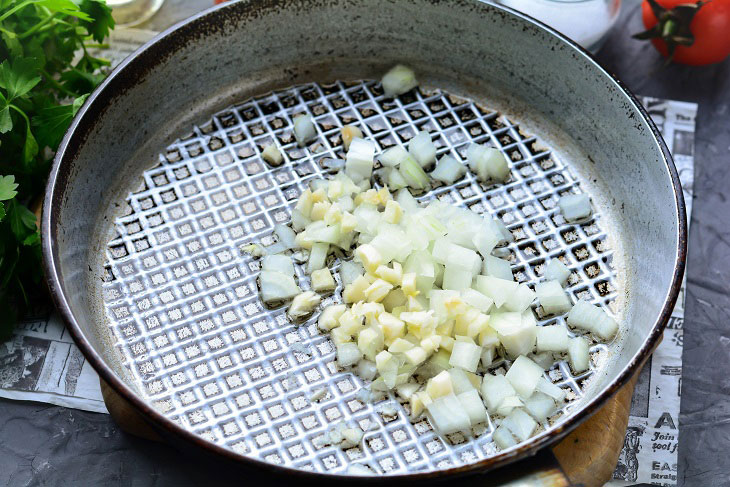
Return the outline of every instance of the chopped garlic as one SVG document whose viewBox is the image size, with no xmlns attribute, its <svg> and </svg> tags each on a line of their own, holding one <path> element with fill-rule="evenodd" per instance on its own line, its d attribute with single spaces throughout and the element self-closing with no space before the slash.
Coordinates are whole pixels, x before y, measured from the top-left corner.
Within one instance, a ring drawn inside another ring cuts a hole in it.
<svg viewBox="0 0 730 487">
<path fill-rule="evenodd" d="M 320 303 L 321 299 L 319 295 L 311 291 L 306 291 L 295 296 L 287 312 L 288 316 L 292 319 L 300 319 L 311 314 L 316 306 Z"/>
<path fill-rule="evenodd" d="M 329 291 L 335 288 L 335 282 L 333 276 L 328 268 L 324 268 L 317 270 L 313 271 L 311 274 L 312 289 L 317 292 Z"/>
<path fill-rule="evenodd" d="M 327 390 L 325 387 L 321 387 L 312 391 L 309 396 L 309 400 L 312 402 L 316 402 L 324 398 L 327 394 Z"/>
<path fill-rule="evenodd" d="M 326 332 L 339 326 L 339 318 L 346 310 L 346 305 L 342 304 L 337 304 L 335 305 L 331 305 L 325 308 L 320 315 L 318 322 L 318 328 Z"/>
<path fill-rule="evenodd" d="M 268 163 L 273 166 L 280 166 L 283 162 L 284 158 L 280 150 L 273 144 L 268 144 L 262 152 L 262 158 Z"/>
<path fill-rule="evenodd" d="M 451 377 L 447 371 L 443 371 L 428 381 L 426 388 L 426 392 L 430 398 L 435 399 L 452 394 L 453 394 L 453 387 Z"/>
<path fill-rule="evenodd" d="M 356 249 L 355 254 L 357 258 L 369 272 L 374 272 L 383 260 L 379 251 L 373 246 L 369 244 L 363 244 Z"/>
<path fill-rule="evenodd" d="M 403 209 L 397 201 L 393 200 L 389 200 L 386 204 L 385 209 L 383 216 L 383 220 L 389 223 L 395 224 L 399 223 L 402 217 L 403 213 Z"/>
<path fill-rule="evenodd" d="M 355 138 L 364 138 L 362 131 L 357 127 L 349 124 L 344 126 L 341 130 L 341 135 L 343 143 L 344 148 L 346 151 L 349 149 L 351 141 Z"/>
<path fill-rule="evenodd" d="M 254 243 L 250 244 L 241 247 L 241 251 L 250 255 L 254 257 L 260 257 L 266 255 L 267 253 L 263 246 Z"/>
<path fill-rule="evenodd" d="M 360 444 L 364 435 L 362 431 L 356 427 L 354 428 L 347 428 L 342 431 L 343 441 L 338 445 L 342 448 L 351 448 Z"/>
<path fill-rule="evenodd" d="M 343 300 L 347 303 L 353 303 L 364 300 L 366 298 L 365 291 L 370 285 L 370 282 L 363 276 L 359 276 L 351 283 L 346 286 L 343 292 Z"/>
</svg>

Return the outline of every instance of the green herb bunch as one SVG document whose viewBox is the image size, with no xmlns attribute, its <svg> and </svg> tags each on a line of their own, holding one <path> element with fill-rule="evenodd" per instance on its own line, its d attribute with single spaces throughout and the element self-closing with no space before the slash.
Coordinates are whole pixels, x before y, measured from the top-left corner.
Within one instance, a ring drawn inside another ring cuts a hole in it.
<svg viewBox="0 0 730 487">
<path fill-rule="evenodd" d="M 52 157 L 72 119 L 90 92 L 104 77 L 109 64 L 107 60 L 91 56 L 86 49 L 101 44 L 114 26 L 110 9 L 103 0 L 0 0 L 0 342 L 9 336 L 16 321 L 28 306 L 30 297 L 37 294 L 42 284 L 40 238 L 35 215 L 29 208 L 40 203 Z"/>
</svg>

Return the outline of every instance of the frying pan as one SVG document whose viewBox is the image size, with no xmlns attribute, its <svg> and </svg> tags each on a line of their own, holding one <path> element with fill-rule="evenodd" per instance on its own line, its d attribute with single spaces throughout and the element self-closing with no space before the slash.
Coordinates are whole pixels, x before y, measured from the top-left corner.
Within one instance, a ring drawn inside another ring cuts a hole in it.
<svg viewBox="0 0 730 487">
<path fill-rule="evenodd" d="M 574 43 L 523 15 L 482 1 L 283 0 L 240 1 L 209 10 L 163 33 L 126 60 L 91 95 L 74 120 L 57 153 L 48 184 L 42 223 L 45 269 L 52 295 L 79 347 L 104 380 L 167 438 L 243 466 L 308 477 L 352 477 L 348 466 L 355 462 L 398 478 L 437 478 L 504 465 L 553 444 L 596 411 L 637 369 L 656 346 L 678 294 L 686 253 L 686 216 L 676 170 L 656 128 L 633 96 Z M 516 240 L 500 252 L 511 261 L 516 280 L 536 283 L 550 258 L 561 258 L 573 270 L 568 290 L 572 300 L 586 298 L 610 311 L 622 325 L 616 340 L 593 344 L 591 371 L 576 376 L 564 362 L 557 361 L 545 374 L 568 392 L 569 400 L 561 415 L 542 425 L 535 437 L 502 452 L 490 441 L 495 419 L 479 431 L 443 438 L 434 433 L 426 420 L 409 422 L 406 407 L 396 401 L 374 404 L 360 400 L 361 379 L 335 366 L 333 346 L 315 327 L 316 316 L 302 326 L 288 323 L 283 309 L 265 309 L 257 298 L 257 262 L 241 250 L 251 241 L 276 246 L 272 224 L 286 221 L 299 193 L 314 179 L 326 177 L 343 153 L 338 131 L 345 123 L 355 123 L 380 149 L 406 141 L 422 128 L 431 132 L 440 151 L 462 159 L 470 141 L 487 143 L 502 150 L 511 160 L 511 179 L 504 185 L 484 186 L 469 175 L 454 185 L 436 188 L 422 199 L 437 198 L 501 218 Z M 384 98 L 377 78 L 399 61 L 415 69 L 422 86 L 393 100 Z M 556 209 L 557 197 L 576 190 L 590 194 L 596 214 L 587 223 L 567 224 Z M 346 450 L 321 445 L 321 437 L 333 424 L 345 420 L 367 431 L 361 446 Z M 315 141 L 300 149 L 293 140 L 291 119 L 298 113 L 312 114 L 319 132 Z M 259 156 L 268 142 L 281 146 L 287 162 L 271 168 Z M 323 386 L 327 396 L 316 402 L 310 395 Z"/>
</svg>

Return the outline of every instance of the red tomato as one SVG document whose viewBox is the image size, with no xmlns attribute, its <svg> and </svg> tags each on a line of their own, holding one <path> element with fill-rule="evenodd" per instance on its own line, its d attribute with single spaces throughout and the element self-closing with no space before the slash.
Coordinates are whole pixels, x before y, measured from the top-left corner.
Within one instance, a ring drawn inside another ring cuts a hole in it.
<svg viewBox="0 0 730 487">
<path fill-rule="evenodd" d="M 709 2 L 701 6 L 692 19 L 689 28 L 694 37 L 694 43 L 690 46 L 677 45 L 672 59 L 674 62 L 691 65 L 702 65 L 720 62 L 730 54 L 730 0 L 710 0 Z M 652 29 L 659 22 L 648 2 L 644 0 L 642 7 L 643 23 L 647 29 Z M 697 0 L 657 0 L 658 4 L 667 9 L 671 9 L 679 5 L 697 3 Z M 662 55 L 668 56 L 667 42 L 660 38 L 653 38 L 652 42 Z"/>
</svg>

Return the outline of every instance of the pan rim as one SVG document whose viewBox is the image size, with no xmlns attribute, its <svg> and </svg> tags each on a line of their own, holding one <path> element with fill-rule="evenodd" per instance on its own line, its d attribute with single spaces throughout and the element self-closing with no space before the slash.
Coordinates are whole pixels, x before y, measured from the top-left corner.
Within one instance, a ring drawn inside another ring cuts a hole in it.
<svg viewBox="0 0 730 487">
<path fill-rule="evenodd" d="M 76 115 L 57 150 L 46 187 L 41 223 L 43 267 L 51 296 L 78 347 L 102 379 L 118 394 L 138 410 L 147 422 L 169 434 L 184 440 L 196 448 L 240 466 L 250 467 L 282 475 L 293 475 L 304 480 L 316 480 L 350 478 L 367 483 L 382 479 L 384 476 L 354 477 L 345 473 L 332 473 L 310 472 L 286 466 L 272 464 L 259 459 L 238 454 L 220 445 L 208 441 L 174 422 L 156 410 L 119 377 L 107 364 L 86 338 L 74 314 L 61 284 L 59 255 L 54 244 L 56 235 L 57 207 L 64 193 L 66 185 L 59 176 L 61 166 L 74 157 L 75 149 L 71 143 L 74 138 L 82 137 L 77 131 L 84 116 L 98 99 L 107 96 L 106 87 L 146 52 L 175 33 L 180 34 L 186 28 L 194 29 L 197 22 L 222 10 L 261 7 L 267 0 L 241 0 L 234 3 L 214 6 L 176 24 L 160 33 L 120 63 L 92 93 Z M 610 384 L 600 391 L 570 418 L 552 429 L 540 434 L 518 448 L 501 453 L 477 462 L 440 470 L 386 475 L 387 480 L 410 479 L 433 479 L 494 469 L 535 454 L 540 450 L 556 443 L 598 411 L 635 373 L 657 346 L 669 319 L 679 294 L 685 269 L 687 249 L 687 221 L 683 194 L 677 170 L 660 132 L 642 105 L 625 85 L 596 61 L 592 55 L 576 43 L 550 27 L 518 11 L 486 1 L 477 2 L 509 13 L 556 37 L 571 48 L 616 87 L 649 128 L 670 177 L 674 194 L 677 231 L 676 251 L 671 284 L 663 300 L 662 308 L 643 344 Z"/>
</svg>

